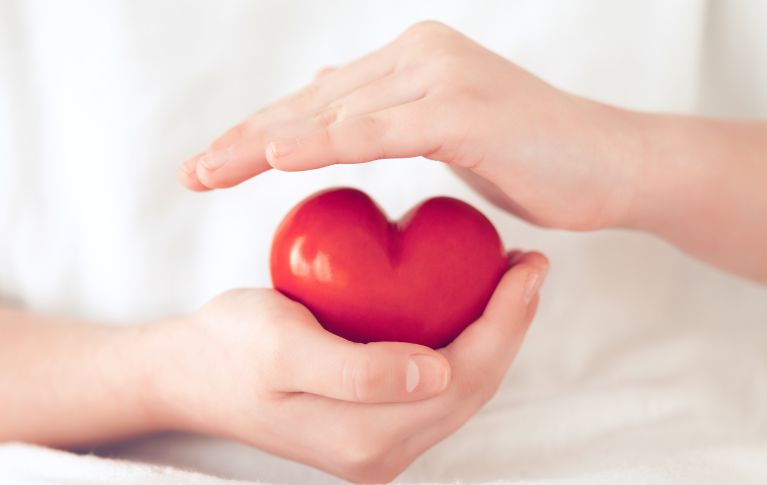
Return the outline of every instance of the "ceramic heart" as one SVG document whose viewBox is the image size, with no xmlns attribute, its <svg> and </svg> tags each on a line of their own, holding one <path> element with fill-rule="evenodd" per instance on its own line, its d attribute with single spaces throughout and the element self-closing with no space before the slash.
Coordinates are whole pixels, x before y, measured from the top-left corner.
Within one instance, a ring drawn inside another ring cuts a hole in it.
<svg viewBox="0 0 767 485">
<path fill-rule="evenodd" d="M 472 206 L 453 198 L 443 197 L 428 199 L 412 209 L 399 222 L 390 222 L 371 198 L 356 189 L 341 188 L 324 191 L 307 198 L 291 210 L 280 225 L 273 240 L 270 264 L 274 287 L 289 297 L 305 305 L 327 330 L 355 342 L 396 341 L 416 343 L 436 348 L 445 346 L 481 315 L 492 293 L 509 264 L 498 233 L 488 219 Z"/>
</svg>

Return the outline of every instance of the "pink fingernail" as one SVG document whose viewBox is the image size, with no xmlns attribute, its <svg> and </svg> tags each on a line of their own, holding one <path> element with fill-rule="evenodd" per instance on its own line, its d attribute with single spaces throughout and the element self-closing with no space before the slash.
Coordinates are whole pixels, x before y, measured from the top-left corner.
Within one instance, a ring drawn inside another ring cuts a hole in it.
<svg viewBox="0 0 767 485">
<path fill-rule="evenodd" d="M 414 360 L 410 359 L 407 364 L 406 377 L 406 391 L 409 393 L 413 391 L 418 384 L 420 377 L 420 372 L 418 367 Z"/>
<path fill-rule="evenodd" d="M 286 140 L 272 141 L 268 146 L 266 152 L 267 160 L 270 162 L 278 158 L 286 156 L 294 152 L 297 146 L 297 139 L 288 139 Z"/>
<path fill-rule="evenodd" d="M 537 271 L 533 271 L 528 274 L 527 279 L 525 283 L 524 296 L 524 301 L 525 305 L 529 304 L 530 302 L 538 291 L 541 281 L 541 275 Z"/>
<path fill-rule="evenodd" d="M 230 145 L 229 147 L 204 154 L 200 159 L 200 163 L 209 170 L 216 170 L 220 168 L 230 160 L 232 156 L 234 145 Z"/>
<path fill-rule="evenodd" d="M 192 158 L 185 160 L 181 165 L 181 169 L 186 173 L 191 175 L 195 174 L 196 170 L 197 162 L 197 158 Z"/>
<path fill-rule="evenodd" d="M 447 384 L 449 376 L 449 370 L 439 358 L 426 354 L 417 354 L 411 356 L 408 362 L 406 372 L 406 390 L 409 394 L 417 388 L 421 392 L 429 394 L 443 391 Z"/>
</svg>

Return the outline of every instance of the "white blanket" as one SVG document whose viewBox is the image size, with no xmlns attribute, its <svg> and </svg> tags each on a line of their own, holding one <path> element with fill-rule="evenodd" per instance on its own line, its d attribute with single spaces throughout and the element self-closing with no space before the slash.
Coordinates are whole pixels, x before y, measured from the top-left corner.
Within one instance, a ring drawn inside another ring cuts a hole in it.
<svg viewBox="0 0 767 485">
<path fill-rule="evenodd" d="M 80 456 L 30 445 L 0 445 L 0 467 L 3 471 L 0 484 L 31 485 L 85 484 L 94 485 L 147 485 L 255 485 L 263 482 L 228 480 L 165 466 L 140 464 L 131 462 L 100 458 L 92 455 Z M 767 464 L 764 459 L 764 451 L 755 453 L 747 447 L 690 452 L 682 456 L 675 456 L 650 466 L 637 466 L 612 470 L 608 469 L 566 478 L 515 480 L 515 485 L 613 485 L 617 483 L 637 483 L 659 485 L 696 485 L 702 483 L 715 483 L 762 484 L 767 473 Z M 507 483 L 507 481 L 495 480 L 482 482 L 489 485 Z M 733 467 L 720 467 L 721 462 L 734 463 Z M 318 483 L 313 480 L 304 478 L 303 483 Z M 28 465 L 32 461 L 38 465 L 33 469 Z"/>
<path fill-rule="evenodd" d="M 418 19 L 440 18 L 558 86 L 588 96 L 634 108 L 748 117 L 767 116 L 767 37 L 764 33 L 767 4 L 759 1 L 708 2 L 500 2 L 159 2 L 129 0 L 109 2 L 4 1 L 0 8 L 0 296 L 36 309 L 126 324 L 193 310 L 208 298 L 230 287 L 269 285 L 267 259 L 271 234 L 282 215 L 303 196 L 330 185 L 352 185 L 370 192 L 393 217 L 425 197 L 442 193 L 467 199 L 489 215 L 510 247 L 539 248 L 551 256 L 552 268 L 538 316 L 527 341 L 497 397 L 458 432 L 423 455 L 398 479 L 404 482 L 507 481 L 542 484 L 619 483 L 674 484 L 767 483 L 767 289 L 701 265 L 651 236 L 619 231 L 579 234 L 533 228 L 489 206 L 438 164 L 423 160 L 390 161 L 297 174 L 269 173 L 232 190 L 201 195 L 184 192 L 175 181 L 175 163 L 198 150 L 225 127 L 307 81 L 318 67 L 340 63 L 381 45 Z M 16 444 L 0 445 L 0 483 L 221 484 L 218 478 L 287 483 L 336 483 L 331 476 L 239 444 L 205 437 L 168 434 L 93 450 L 109 460 Z"/>
</svg>

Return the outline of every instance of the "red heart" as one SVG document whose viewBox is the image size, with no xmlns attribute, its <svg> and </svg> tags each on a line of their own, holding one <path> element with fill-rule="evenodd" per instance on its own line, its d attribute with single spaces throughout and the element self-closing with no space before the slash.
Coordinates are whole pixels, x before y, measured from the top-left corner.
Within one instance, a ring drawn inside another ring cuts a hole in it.
<svg viewBox="0 0 767 485">
<path fill-rule="evenodd" d="M 289 297 L 305 305 L 327 330 L 355 342 L 388 341 L 404 341 L 438 348 L 448 344 L 481 315 L 508 263 L 500 237 L 488 219 L 473 207 L 459 200 L 443 197 L 429 199 L 412 209 L 397 223 L 389 222 L 378 206 L 364 193 L 354 189 L 343 188 L 324 191 L 307 198 L 292 209 L 279 226 L 273 241 L 271 253 L 271 273 L 274 287 Z"/>
</svg>

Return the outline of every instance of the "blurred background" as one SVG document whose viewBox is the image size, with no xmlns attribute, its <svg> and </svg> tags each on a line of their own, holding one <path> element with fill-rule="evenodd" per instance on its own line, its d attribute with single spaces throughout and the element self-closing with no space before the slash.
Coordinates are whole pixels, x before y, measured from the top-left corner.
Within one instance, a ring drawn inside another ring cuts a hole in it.
<svg viewBox="0 0 767 485">
<path fill-rule="evenodd" d="M 129 324 L 191 311 L 219 292 L 240 286 L 269 286 L 268 257 L 271 235 L 282 217 L 300 199 L 329 186 L 354 186 L 369 192 L 393 218 L 427 197 L 444 193 L 469 201 L 491 217 L 509 247 L 543 250 L 553 263 L 537 320 L 499 395 L 460 431 L 424 455 L 401 478 L 405 481 L 620 477 L 624 470 L 641 470 L 732 478 L 767 472 L 746 455 L 767 461 L 767 290 L 707 267 L 648 235 L 622 231 L 579 234 L 535 228 L 496 209 L 468 189 L 442 165 L 422 159 L 383 161 L 361 166 L 339 166 L 306 173 L 269 172 L 235 188 L 203 194 L 186 192 L 176 180 L 176 164 L 204 148 L 215 136 L 264 105 L 307 84 L 320 67 L 343 64 L 390 41 L 417 20 L 441 20 L 558 87 L 574 93 L 632 109 L 745 118 L 767 117 L 767 1 L 726 1 L 358 1 L 0 1 L 0 297 L 35 310 L 94 319 L 111 324 Z M 335 481 L 326 475 L 234 443 L 200 437 L 164 435 L 95 451 L 101 454 L 179 466 L 230 478 L 319 483 Z"/>
</svg>

